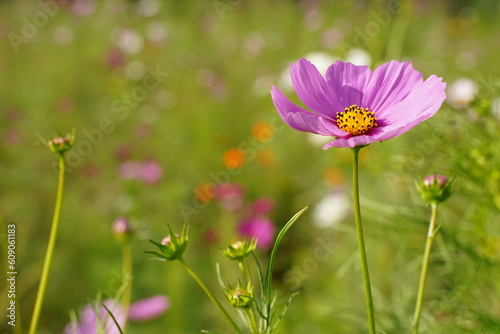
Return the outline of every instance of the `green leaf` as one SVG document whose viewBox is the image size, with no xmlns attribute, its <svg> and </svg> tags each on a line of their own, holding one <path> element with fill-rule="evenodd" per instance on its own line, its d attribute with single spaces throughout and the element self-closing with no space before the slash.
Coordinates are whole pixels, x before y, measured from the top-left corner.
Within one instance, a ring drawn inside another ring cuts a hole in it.
<svg viewBox="0 0 500 334">
<path fill-rule="evenodd" d="M 279 245 L 284 236 L 291 227 L 295 222 L 309 207 L 305 207 L 293 216 L 285 225 L 281 230 L 278 235 L 271 253 L 266 276 L 267 282 L 266 286 L 267 294 L 266 292 L 267 320 L 266 318 L 267 326 L 265 327 L 269 327 L 270 320 L 271 318 L 269 313 L 271 308 L 272 278 L 272 273 L 273 269 L 274 261 L 277 251 Z"/>
</svg>

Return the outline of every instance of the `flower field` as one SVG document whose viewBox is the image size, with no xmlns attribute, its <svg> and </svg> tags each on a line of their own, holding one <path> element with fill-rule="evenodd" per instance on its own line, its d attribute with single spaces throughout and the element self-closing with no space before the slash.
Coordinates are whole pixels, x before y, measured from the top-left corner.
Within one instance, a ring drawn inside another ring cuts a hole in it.
<svg viewBox="0 0 500 334">
<path fill-rule="evenodd" d="M 500 334 L 500 67 L 499 63 L 500 7 L 495 1 L 413 1 L 231 0 L 197 1 L 124 0 L 44 0 L 37 2 L 5 0 L 0 2 L 0 265 L 0 333 L 176 333 L 279 333 Z"/>
</svg>

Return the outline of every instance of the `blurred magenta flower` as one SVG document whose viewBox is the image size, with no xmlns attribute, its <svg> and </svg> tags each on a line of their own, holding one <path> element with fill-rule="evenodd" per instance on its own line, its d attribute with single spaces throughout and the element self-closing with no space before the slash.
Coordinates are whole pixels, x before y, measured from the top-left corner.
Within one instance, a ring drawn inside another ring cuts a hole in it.
<svg viewBox="0 0 500 334">
<path fill-rule="evenodd" d="M 123 313 L 120 304 L 111 298 L 103 302 L 115 318 L 122 330 L 128 318 L 130 321 L 143 322 L 152 320 L 162 315 L 169 307 L 169 299 L 163 295 L 157 295 L 140 300 L 130 305 L 128 316 Z M 120 332 L 114 321 L 109 315 L 107 310 L 99 304 L 95 303 L 85 307 L 80 314 L 80 318 L 76 326 L 69 324 L 65 327 L 64 334 L 96 334 L 100 333 L 107 334 L 119 334 Z M 97 309 L 100 312 L 99 317 L 96 313 Z"/>
<path fill-rule="evenodd" d="M 293 104 L 277 87 L 273 86 L 271 90 L 272 99 L 280 115 L 289 126 L 297 130 L 336 138 L 323 146 L 324 150 L 333 147 L 353 147 L 367 145 L 374 142 L 386 140 L 402 134 L 435 114 L 438 110 L 446 97 L 445 90 L 446 83 L 442 82 L 442 78 L 432 75 L 424 81 L 421 73 L 413 69 L 410 63 L 393 61 L 383 64 L 373 71 L 366 67 L 337 61 L 328 68 L 325 77 L 307 60 L 302 58 L 296 63 L 291 65 L 290 73 L 295 91 L 302 101 L 312 112 Z"/>
<path fill-rule="evenodd" d="M 261 249 L 269 249 L 273 246 L 274 242 L 274 237 L 276 232 L 276 228 L 273 222 L 267 217 L 261 215 L 258 215 L 245 218 L 241 221 L 238 229 L 240 234 L 247 237 L 248 239 L 257 238 L 257 247 Z"/>
<path fill-rule="evenodd" d="M 264 215 L 268 214 L 273 210 L 275 205 L 274 200 L 268 197 L 263 197 L 256 200 L 252 203 L 250 204 L 250 208 L 254 214 L 259 214 Z"/>
</svg>

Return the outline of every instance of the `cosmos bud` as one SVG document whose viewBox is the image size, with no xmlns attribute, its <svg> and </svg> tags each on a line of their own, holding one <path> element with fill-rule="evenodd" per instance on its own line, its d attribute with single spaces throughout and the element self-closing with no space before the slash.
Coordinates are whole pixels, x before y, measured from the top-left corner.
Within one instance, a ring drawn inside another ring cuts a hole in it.
<svg viewBox="0 0 500 334">
<path fill-rule="evenodd" d="M 241 287 L 241 282 L 238 282 L 236 289 L 234 289 L 228 285 L 228 288 L 226 288 L 226 296 L 231 305 L 238 308 L 246 308 L 252 304 L 253 298 L 253 285 L 249 282 L 246 288 Z"/>
<path fill-rule="evenodd" d="M 73 146 L 75 138 L 75 131 L 73 130 L 72 132 L 68 134 L 64 137 L 56 137 L 52 139 L 47 142 L 47 145 L 51 152 L 60 154 L 61 155 L 63 154 Z"/>
<path fill-rule="evenodd" d="M 145 253 L 153 254 L 157 256 L 161 259 L 168 260 L 175 260 L 181 258 L 187 246 L 188 238 L 187 232 L 188 230 L 188 226 L 184 225 L 181 236 L 174 234 L 171 229 L 169 225 L 168 227 L 169 233 L 166 237 L 162 239 L 161 243 L 158 243 L 152 240 L 149 241 L 159 248 L 159 252 L 147 251 Z"/>
<path fill-rule="evenodd" d="M 246 257 L 252 253 L 256 249 L 257 239 L 253 237 L 249 243 L 246 236 L 243 241 L 237 241 L 228 246 L 226 249 L 222 249 L 221 252 L 227 257 L 232 260 L 242 261 Z"/>
<path fill-rule="evenodd" d="M 440 174 L 433 174 L 424 178 L 421 182 L 416 185 L 424 201 L 436 204 L 442 202 L 448 198 L 452 194 L 451 189 L 452 181 L 448 180 L 448 178 Z"/>
<path fill-rule="evenodd" d="M 120 241 L 120 243 L 129 241 L 131 236 L 132 236 L 133 232 L 127 219 L 123 217 L 119 217 L 114 220 L 112 227 L 112 231 L 116 238 L 119 243 Z"/>
</svg>

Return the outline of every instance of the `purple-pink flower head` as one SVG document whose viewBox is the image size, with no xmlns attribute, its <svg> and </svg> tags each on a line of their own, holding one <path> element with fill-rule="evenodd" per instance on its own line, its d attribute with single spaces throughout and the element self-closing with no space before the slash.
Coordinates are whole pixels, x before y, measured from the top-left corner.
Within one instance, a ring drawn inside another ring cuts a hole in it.
<svg viewBox="0 0 500 334">
<path fill-rule="evenodd" d="M 269 249 L 273 246 L 275 233 L 276 233 L 276 228 L 273 222 L 268 218 L 264 216 L 254 216 L 244 219 L 240 222 L 239 231 L 240 234 L 247 237 L 248 239 L 257 238 L 257 247 L 263 249 Z"/>
<path fill-rule="evenodd" d="M 80 314 L 79 320 L 77 324 L 68 324 L 64 330 L 64 334 L 119 334 L 120 331 L 116 325 L 115 320 L 122 330 L 128 320 L 139 322 L 143 322 L 152 320 L 159 317 L 169 308 L 170 302 L 167 296 L 161 295 L 156 295 L 151 297 L 143 299 L 131 304 L 127 315 L 120 304 L 120 303 L 112 299 L 107 299 L 104 303 L 115 319 L 114 321 L 106 309 L 97 303 L 93 303 L 86 306 Z"/>
<path fill-rule="evenodd" d="M 277 87 L 273 86 L 271 90 L 272 99 L 280 115 L 289 126 L 300 131 L 335 137 L 332 141 L 326 144 L 323 148 L 364 146 L 374 142 L 386 140 L 402 134 L 435 114 L 446 98 L 445 91 L 446 83 L 442 82 L 442 78 L 432 75 L 423 82 L 423 75 L 406 62 L 391 61 L 380 66 L 373 71 L 367 67 L 337 61 L 328 68 L 325 77 L 307 60 L 303 58 L 291 65 L 291 77 L 294 88 L 299 98 L 311 111 L 302 108 L 292 103 Z"/>
</svg>

